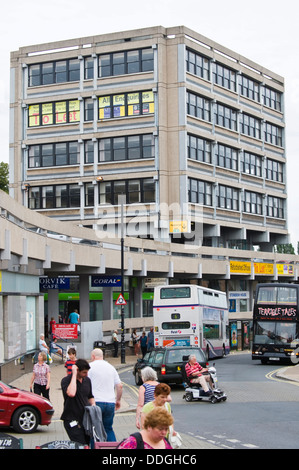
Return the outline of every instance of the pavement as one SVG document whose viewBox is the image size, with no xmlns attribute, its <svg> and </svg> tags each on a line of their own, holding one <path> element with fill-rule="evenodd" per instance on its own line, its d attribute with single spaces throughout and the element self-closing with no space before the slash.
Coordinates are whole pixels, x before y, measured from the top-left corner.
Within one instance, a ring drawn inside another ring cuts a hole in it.
<svg viewBox="0 0 299 470">
<path fill-rule="evenodd" d="M 50 426 L 39 426 L 36 432 L 28 435 L 15 433 L 10 429 L 2 429 L 2 432 L 23 439 L 23 449 L 34 449 L 39 446 L 48 442 L 64 440 L 69 440 L 60 417 L 63 409 L 63 398 L 60 384 L 61 380 L 66 374 L 66 370 L 63 363 L 60 358 L 55 357 L 51 366 L 50 399 L 55 410 Z M 121 408 L 115 414 L 113 427 L 117 440 L 120 441 L 137 431 L 135 423 L 136 411 L 138 396 L 138 387 L 123 384 L 123 393 L 121 401 Z M 187 434 L 182 433 L 179 429 L 175 429 L 180 433 L 183 443 L 181 449 L 218 449 L 219 447 Z M 119 372 L 126 368 L 131 369 L 136 361 L 136 355 L 126 355 L 125 364 L 122 364 L 120 358 L 107 357 L 106 360 L 114 366 Z M 29 390 L 30 379 L 32 374 L 30 373 L 22 376 L 10 384 L 24 390 Z"/>
<path fill-rule="evenodd" d="M 28 435 L 14 433 L 9 429 L 3 431 L 18 438 L 22 438 L 23 442 L 23 449 L 34 449 L 39 446 L 48 442 L 64 440 L 69 440 L 64 428 L 63 423 L 60 419 L 63 407 L 63 399 L 60 384 L 61 380 L 66 374 L 66 370 L 61 359 L 55 357 L 51 367 L 51 375 L 50 398 L 55 410 L 50 426 L 39 426 L 36 432 Z M 121 402 L 121 408 L 116 412 L 113 426 L 118 442 L 127 437 L 132 433 L 137 431 L 135 424 L 136 409 L 138 397 L 138 387 L 123 384 L 123 394 Z M 206 441 L 182 432 L 176 428 L 182 438 L 182 450 L 191 449 L 220 449 L 220 448 Z M 279 369 L 275 372 L 276 377 L 294 382 L 299 382 L 299 364 Z M 120 358 L 107 357 L 106 360 L 110 363 L 120 372 L 126 368 L 131 369 L 136 361 L 136 355 L 126 355 L 125 364 L 122 364 Z M 22 389 L 29 390 L 31 373 L 24 375 L 10 384 Z"/>
</svg>

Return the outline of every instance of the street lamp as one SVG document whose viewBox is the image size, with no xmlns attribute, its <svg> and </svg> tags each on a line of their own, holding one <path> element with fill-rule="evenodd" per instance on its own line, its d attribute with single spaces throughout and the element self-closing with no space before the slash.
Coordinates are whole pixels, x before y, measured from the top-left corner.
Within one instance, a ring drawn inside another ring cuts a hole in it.
<svg viewBox="0 0 299 470">
<path fill-rule="evenodd" d="M 125 195 L 120 195 L 119 197 L 119 201 L 121 208 L 121 292 L 123 299 L 124 297 L 124 211 Z M 122 303 L 121 308 L 121 363 L 125 365 L 125 344 L 124 321 L 124 306 Z"/>
</svg>

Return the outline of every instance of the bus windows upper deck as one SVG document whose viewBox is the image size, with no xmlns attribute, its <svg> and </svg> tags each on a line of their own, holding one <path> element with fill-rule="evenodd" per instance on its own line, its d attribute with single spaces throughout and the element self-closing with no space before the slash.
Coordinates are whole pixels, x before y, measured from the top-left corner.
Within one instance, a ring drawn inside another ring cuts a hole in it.
<svg viewBox="0 0 299 470">
<path fill-rule="evenodd" d="M 265 287 L 259 287 L 258 293 L 257 304 L 264 304 L 287 305 L 297 305 L 297 292 L 296 288 L 292 287 L 280 286 L 282 287 L 276 286 L 274 287 L 269 286 Z"/>
<path fill-rule="evenodd" d="M 161 288 L 160 293 L 160 298 L 163 299 L 167 299 L 186 298 L 190 298 L 191 294 L 191 291 L 189 287 L 164 287 L 166 288 Z"/>
</svg>

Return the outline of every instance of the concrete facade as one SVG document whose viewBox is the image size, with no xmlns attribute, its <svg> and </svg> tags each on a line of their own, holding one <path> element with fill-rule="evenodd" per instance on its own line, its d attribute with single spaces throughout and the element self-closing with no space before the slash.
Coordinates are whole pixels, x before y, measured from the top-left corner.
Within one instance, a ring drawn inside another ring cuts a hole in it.
<svg viewBox="0 0 299 470">
<path fill-rule="evenodd" d="M 121 226 L 125 232 L 125 274 L 134 306 L 129 316 L 142 318 L 143 326 L 152 324 L 150 318 L 144 318 L 142 299 L 146 278 L 161 278 L 168 282 L 197 282 L 234 293 L 236 307 L 230 316 L 234 320 L 250 319 L 255 282 L 279 279 L 298 280 L 297 256 L 274 254 L 274 245 L 288 242 L 284 98 L 284 79 L 277 74 L 185 27 L 156 27 L 23 47 L 11 54 L 10 153 L 10 198 L 3 194 L 1 209 L 4 215 L 0 243 L 2 269 L 11 269 L 11 256 L 16 257 L 20 271 L 41 276 L 78 275 L 87 287 L 87 277 L 93 274 L 119 274 Z M 105 293 L 105 310 L 100 319 L 108 321 L 112 329 L 119 323 L 113 313 L 112 292 Z M 86 309 L 89 301 L 85 288 L 79 293 L 84 322 L 89 320 Z M 123 194 L 125 198 L 123 220 L 118 196 Z M 49 304 L 58 306 L 58 295 L 52 294 Z M 21 222 L 12 224 L 10 215 Z"/>
</svg>

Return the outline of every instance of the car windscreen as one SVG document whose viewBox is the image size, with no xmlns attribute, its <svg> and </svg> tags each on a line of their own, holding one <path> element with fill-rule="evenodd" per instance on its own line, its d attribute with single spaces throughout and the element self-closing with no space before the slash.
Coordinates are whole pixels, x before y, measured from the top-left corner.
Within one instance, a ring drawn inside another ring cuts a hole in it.
<svg viewBox="0 0 299 470">
<path fill-rule="evenodd" d="M 169 363 L 183 362 L 187 361 L 190 355 L 193 354 L 195 355 L 198 362 L 205 362 L 205 358 L 203 352 L 199 349 L 184 348 L 176 349 L 175 348 L 168 351 L 167 358 L 166 362 Z"/>
</svg>

